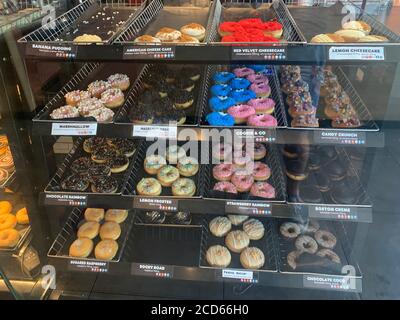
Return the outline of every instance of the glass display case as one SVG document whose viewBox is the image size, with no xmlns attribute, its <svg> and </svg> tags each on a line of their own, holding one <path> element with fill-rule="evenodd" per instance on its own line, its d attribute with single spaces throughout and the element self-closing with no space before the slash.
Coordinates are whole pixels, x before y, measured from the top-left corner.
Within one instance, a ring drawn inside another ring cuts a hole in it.
<svg viewBox="0 0 400 320">
<path fill-rule="evenodd" d="M 345 299 L 399 298 L 396 270 L 398 227 L 396 190 L 400 168 L 398 95 L 400 50 L 400 8 L 390 1 L 313 1 L 131 0 L 119 1 L 88 0 L 75 2 L 21 3 L 19 8 L 38 14 L 29 21 L 11 17 L 19 13 L 6 1 L 0 9 L 5 26 L 1 34 L 0 239 L 0 290 L 7 298 L 29 299 L 179 298 L 184 299 Z"/>
</svg>

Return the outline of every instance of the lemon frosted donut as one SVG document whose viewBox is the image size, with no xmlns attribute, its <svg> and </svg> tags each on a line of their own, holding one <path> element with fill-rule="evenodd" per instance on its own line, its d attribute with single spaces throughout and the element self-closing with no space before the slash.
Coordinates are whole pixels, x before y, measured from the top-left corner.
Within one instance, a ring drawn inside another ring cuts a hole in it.
<svg viewBox="0 0 400 320">
<path fill-rule="evenodd" d="M 20 238 L 20 236 L 19 232 L 14 229 L 6 229 L 1 231 L 0 232 L 0 248 L 10 247 L 9 248 L 16 246 Z"/>
<path fill-rule="evenodd" d="M 160 195 L 162 191 L 162 187 L 160 183 L 157 179 L 151 178 L 144 178 L 139 181 L 139 182 L 137 186 L 137 190 L 140 195 L 152 196 L 156 196 Z"/>
<path fill-rule="evenodd" d="M 171 145 L 173 146 L 168 147 L 166 151 L 166 157 L 167 161 L 173 164 L 176 164 L 180 158 L 182 158 L 186 156 L 186 153 L 184 149 L 183 148 L 176 145 Z"/>
<path fill-rule="evenodd" d="M 198 172 L 199 168 L 199 164 L 196 158 L 190 157 L 184 157 L 178 160 L 177 168 L 179 171 L 180 175 L 181 175 L 185 177 L 189 177 L 193 176 Z"/>
<path fill-rule="evenodd" d="M 161 184 L 161 185 L 165 187 L 170 187 L 178 178 L 179 180 L 179 170 L 173 166 L 169 165 L 166 165 L 159 170 L 157 174 L 157 178 Z"/>
<path fill-rule="evenodd" d="M 71 245 L 69 249 L 69 255 L 73 257 L 81 258 L 85 258 L 89 256 L 93 249 L 93 242 L 91 239 L 85 238 L 79 238 L 81 239 L 76 239 Z"/>
<path fill-rule="evenodd" d="M 16 226 L 17 222 L 17 220 L 15 216 L 11 214 L 2 214 L 4 215 L 0 215 L 0 231 L 2 230 L 14 228 Z"/>
<path fill-rule="evenodd" d="M 191 197 L 195 195 L 196 189 L 195 183 L 191 179 L 185 178 L 178 178 L 172 185 L 172 193 L 174 196 L 185 197 Z"/>
<path fill-rule="evenodd" d="M 157 174 L 157 173 L 161 168 L 167 164 L 166 160 L 163 156 L 157 155 L 151 155 L 147 157 L 146 157 L 144 161 L 144 169 L 147 173 L 152 175 Z"/>
</svg>

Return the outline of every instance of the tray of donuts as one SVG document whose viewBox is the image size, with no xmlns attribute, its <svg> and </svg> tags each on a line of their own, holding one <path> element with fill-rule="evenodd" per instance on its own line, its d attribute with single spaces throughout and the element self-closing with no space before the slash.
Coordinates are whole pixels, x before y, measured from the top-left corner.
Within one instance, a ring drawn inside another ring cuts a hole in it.
<svg viewBox="0 0 400 320">
<path fill-rule="evenodd" d="M 53 243 L 48 253 L 48 257 L 55 258 L 59 258 L 99 260 L 118 262 L 122 255 L 126 242 L 128 236 L 132 227 L 134 215 L 127 210 L 117 209 L 88 208 L 84 209 L 74 208 L 64 226 Z"/>
<path fill-rule="evenodd" d="M 276 202 L 285 202 L 286 198 L 285 183 L 278 152 L 275 146 L 257 142 L 249 145 L 245 143 L 236 144 L 232 145 L 228 143 L 220 144 L 214 144 L 212 148 L 210 165 L 202 165 L 204 184 L 204 198 L 216 200 L 246 200 Z"/>
<path fill-rule="evenodd" d="M 29 233 L 30 227 L 29 222 L 29 218 L 27 210 L 23 205 L 20 199 L 14 196 L 2 196 L 0 203 L 0 251 L 16 251 L 26 239 Z"/>
<path fill-rule="evenodd" d="M 128 138 L 108 138 L 98 137 L 84 138 L 80 137 L 75 142 L 73 147 L 70 152 L 66 157 L 45 189 L 45 193 L 68 193 L 93 194 L 121 194 L 124 184 L 134 163 L 135 155 L 139 142 Z"/>
<path fill-rule="evenodd" d="M 274 228 L 270 221 L 266 219 L 256 219 L 241 215 L 229 215 L 227 216 L 220 216 L 213 218 L 204 218 L 201 244 L 200 263 L 200 267 L 209 268 L 222 268 L 247 269 L 271 272 L 277 272 L 277 267 L 276 252 L 274 238 L 273 234 Z"/>
<path fill-rule="evenodd" d="M 82 67 L 72 78 L 46 105 L 33 119 L 34 122 L 54 122 L 67 121 L 71 122 L 88 121 L 96 121 L 100 123 L 108 123 L 112 122 L 117 112 L 125 102 L 133 81 L 136 77 L 139 71 L 135 65 L 123 63 L 109 63 L 105 64 L 91 63 L 86 63 Z"/>
<path fill-rule="evenodd" d="M 310 220 L 301 222 L 293 220 L 284 219 L 280 219 L 276 225 L 278 236 L 280 260 L 279 265 L 280 272 L 313 273 L 342 275 L 342 267 L 351 264 L 347 258 L 339 235 L 335 223 L 329 223 L 325 221 Z"/>
<path fill-rule="evenodd" d="M 125 104 L 117 116 L 116 123 L 132 124 L 137 126 L 144 125 L 168 125 L 174 123 L 179 126 L 191 126 L 198 125 L 198 117 L 200 105 L 201 93 L 201 88 L 204 81 L 204 67 L 188 64 L 182 65 L 148 64 L 143 66 L 141 71 L 134 84 Z"/>
<path fill-rule="evenodd" d="M 195 141 L 191 141 L 186 143 L 169 140 L 158 140 L 155 142 L 143 142 L 138 149 L 135 162 L 123 191 L 123 195 L 132 195 L 141 197 L 199 198 L 202 185 L 202 180 L 199 173 L 200 164 L 197 157 L 191 156 L 189 151 L 193 146 L 193 150 L 199 150 L 199 142 Z M 185 144 L 185 148 L 181 147 Z"/>
<path fill-rule="evenodd" d="M 202 126 L 223 127 L 256 128 L 268 129 L 285 128 L 287 124 L 279 82 L 275 69 L 269 66 L 262 64 L 255 64 L 253 65 L 237 65 L 233 66 L 223 65 L 210 65 L 207 67 L 202 110 Z"/>
</svg>

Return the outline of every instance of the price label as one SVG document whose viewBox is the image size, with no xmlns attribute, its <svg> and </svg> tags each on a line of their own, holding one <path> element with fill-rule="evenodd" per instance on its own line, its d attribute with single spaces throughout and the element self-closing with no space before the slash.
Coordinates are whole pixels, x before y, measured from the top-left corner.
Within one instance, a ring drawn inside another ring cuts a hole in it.
<svg viewBox="0 0 400 320">
<path fill-rule="evenodd" d="M 161 265 L 150 264 L 140 263 L 132 263 L 131 266 L 131 274 L 133 275 L 148 276 L 162 278 L 173 278 L 173 274 L 174 268 L 173 266 Z"/>
<path fill-rule="evenodd" d="M 249 60 L 268 61 L 266 60 L 273 61 L 279 61 L 286 60 L 287 57 L 286 48 L 275 48 L 267 44 L 266 47 L 250 47 L 246 46 L 242 47 L 232 47 L 231 56 L 231 60 Z"/>
<path fill-rule="evenodd" d="M 155 46 L 139 45 L 137 46 L 125 46 L 123 53 L 123 59 L 128 60 L 137 60 L 144 59 L 142 60 L 155 59 L 163 59 L 161 60 L 170 59 L 175 59 L 175 47 Z"/>
<path fill-rule="evenodd" d="M 225 279 L 226 280 L 237 281 L 245 283 L 257 283 L 258 281 L 258 272 L 254 271 L 241 270 L 233 269 L 221 269 L 217 274 L 217 278 Z"/>
<path fill-rule="evenodd" d="M 258 129 L 234 129 L 234 133 L 237 137 L 241 137 L 243 139 L 252 139 L 256 142 L 275 142 L 276 140 L 276 130 L 274 129 L 260 129 L 256 128 Z"/>
<path fill-rule="evenodd" d="M 97 133 L 97 123 L 53 123 L 52 126 L 51 135 L 60 136 L 95 136 Z"/>
<path fill-rule="evenodd" d="M 320 131 L 314 131 L 314 142 L 321 144 L 332 144 L 355 145 L 366 145 L 366 132 L 355 132 L 353 131 L 349 132 L 347 131 L 323 130 Z"/>
<path fill-rule="evenodd" d="M 67 60 L 71 59 L 75 59 L 77 55 L 77 46 L 61 45 L 39 44 L 27 44 L 26 49 L 26 56 L 47 57 L 58 58 Z"/>
<path fill-rule="evenodd" d="M 364 222 L 368 222 L 368 223 L 372 222 L 372 208 L 360 207 L 332 206 L 309 205 L 308 208 L 308 213 L 309 217 L 314 218 L 334 220 L 342 220 Z"/>
<path fill-rule="evenodd" d="M 232 213 L 248 215 L 272 215 L 271 204 L 267 203 L 245 201 L 227 201 L 225 204 L 225 212 L 228 213 Z"/>
<path fill-rule="evenodd" d="M 135 197 L 134 200 L 134 208 L 138 209 L 159 210 L 175 212 L 178 211 L 178 200 L 176 199 L 169 199 L 153 197 Z"/>
<path fill-rule="evenodd" d="M 177 138 L 177 126 L 162 126 L 140 125 L 134 125 L 133 128 L 133 133 L 132 133 L 134 137 L 156 138 L 172 139 L 176 140 Z"/>
<path fill-rule="evenodd" d="M 372 46 L 368 47 L 362 46 L 354 46 L 350 47 L 346 46 L 333 46 L 329 48 L 329 60 L 356 60 L 377 61 L 381 61 L 385 60 L 385 56 L 384 47 Z"/>
<path fill-rule="evenodd" d="M 109 268 L 109 263 L 107 262 L 98 261 L 84 260 L 70 260 L 68 266 L 68 270 L 75 271 L 87 272 L 104 273 L 108 272 Z"/>
<path fill-rule="evenodd" d="M 69 206 L 87 207 L 87 195 L 71 194 L 45 194 L 45 199 L 44 201 L 45 205 Z"/>
<path fill-rule="evenodd" d="M 345 291 L 354 292 L 361 292 L 361 280 L 353 277 L 345 276 L 323 275 L 303 275 L 303 285 L 305 288 L 309 288 L 329 290 Z"/>
</svg>

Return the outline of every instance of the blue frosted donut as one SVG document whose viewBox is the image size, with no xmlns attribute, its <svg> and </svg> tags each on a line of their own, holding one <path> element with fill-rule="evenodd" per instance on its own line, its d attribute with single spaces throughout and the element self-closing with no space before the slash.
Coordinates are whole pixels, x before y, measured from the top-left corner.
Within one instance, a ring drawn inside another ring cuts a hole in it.
<svg viewBox="0 0 400 320">
<path fill-rule="evenodd" d="M 206 120 L 210 125 L 215 126 L 234 126 L 235 122 L 234 118 L 230 115 L 225 113 L 216 112 L 212 112 L 206 116 Z"/>
<path fill-rule="evenodd" d="M 228 96 L 232 89 L 229 85 L 225 84 L 216 84 L 211 87 L 211 94 L 214 96 Z"/>
<path fill-rule="evenodd" d="M 254 64 L 252 65 L 247 65 L 247 67 L 252 69 L 257 73 L 265 71 L 266 67 L 266 65 L 260 64 Z"/>
<path fill-rule="evenodd" d="M 235 78 L 230 82 L 231 87 L 235 90 L 242 89 L 246 89 L 250 86 L 251 82 L 248 80 L 244 78 Z"/>
<path fill-rule="evenodd" d="M 220 112 L 218 111 L 223 111 L 234 105 L 235 105 L 235 101 L 233 98 L 226 96 L 222 97 L 212 97 L 209 101 L 210 108 L 214 111 Z"/>
<path fill-rule="evenodd" d="M 230 97 L 233 98 L 237 105 L 238 104 L 245 103 L 250 100 L 256 98 L 256 94 L 253 91 L 249 90 L 245 90 L 241 89 L 243 90 L 234 90 L 230 93 Z"/>
<path fill-rule="evenodd" d="M 213 80 L 218 84 L 225 84 L 232 80 L 236 76 L 232 73 L 228 72 L 218 72 L 213 75 Z"/>
</svg>

